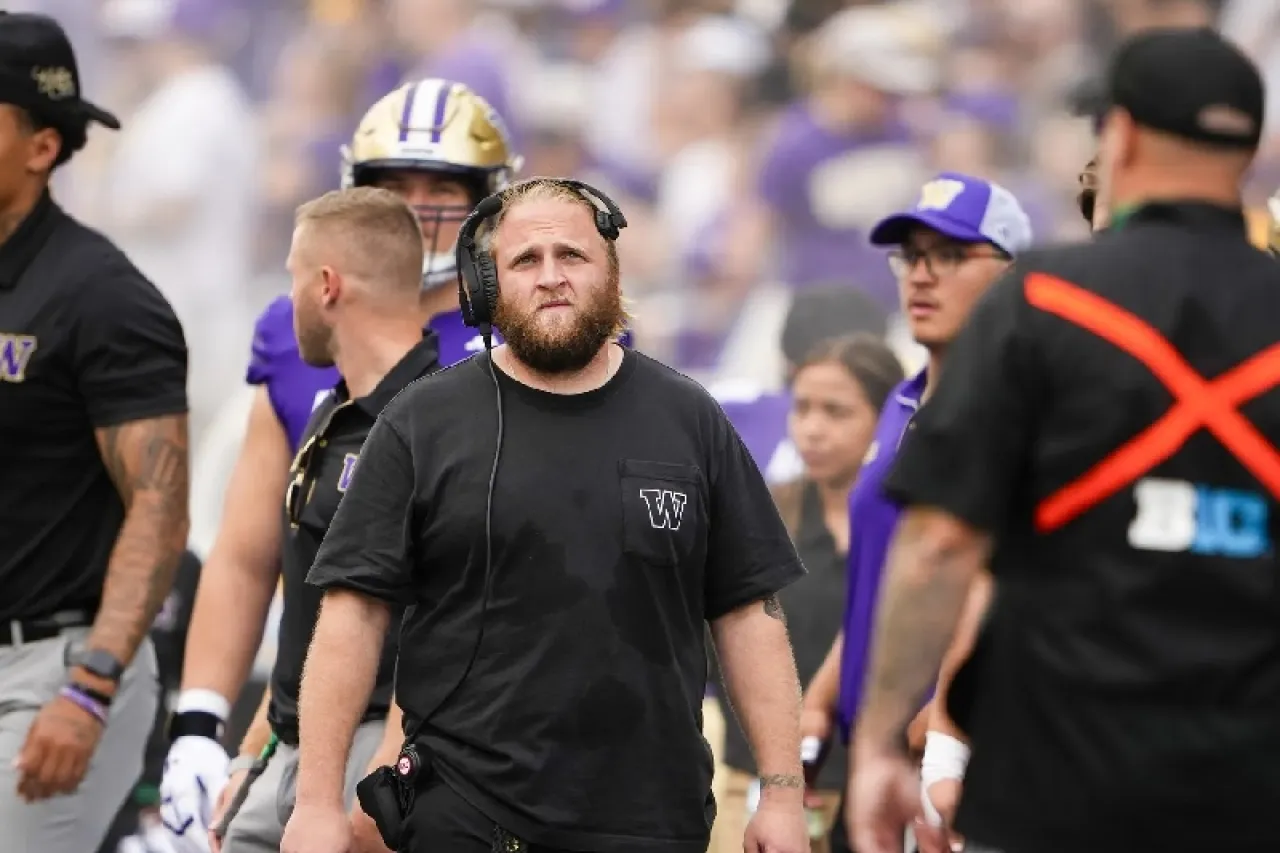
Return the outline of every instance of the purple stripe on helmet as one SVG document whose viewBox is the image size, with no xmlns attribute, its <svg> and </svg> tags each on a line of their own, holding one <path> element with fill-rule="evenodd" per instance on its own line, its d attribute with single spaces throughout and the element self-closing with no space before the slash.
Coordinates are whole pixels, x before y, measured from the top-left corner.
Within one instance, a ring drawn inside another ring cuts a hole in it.
<svg viewBox="0 0 1280 853">
<path fill-rule="evenodd" d="M 410 86 L 405 98 L 400 124 L 400 132 L 399 141 L 405 142 L 410 131 L 410 124 L 414 101 L 418 90 L 418 83 L 415 83 Z"/>
<path fill-rule="evenodd" d="M 442 83 L 439 88 L 433 116 L 432 129 L 432 142 L 438 144 L 441 140 L 441 134 L 445 118 L 446 105 L 453 86 L 449 83 Z"/>
</svg>

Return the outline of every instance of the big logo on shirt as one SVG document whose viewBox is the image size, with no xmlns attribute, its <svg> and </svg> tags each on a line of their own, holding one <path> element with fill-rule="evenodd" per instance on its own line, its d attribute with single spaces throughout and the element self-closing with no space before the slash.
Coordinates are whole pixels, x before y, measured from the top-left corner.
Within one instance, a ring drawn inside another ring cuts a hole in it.
<svg viewBox="0 0 1280 853">
<path fill-rule="evenodd" d="M 1220 488 L 1178 480 L 1147 478 L 1139 481 L 1133 489 L 1137 512 L 1128 529 L 1128 541 L 1133 548 L 1150 551 L 1181 552 L 1241 559 L 1260 557 L 1271 550 L 1268 501 L 1258 492 Z"/>
</svg>

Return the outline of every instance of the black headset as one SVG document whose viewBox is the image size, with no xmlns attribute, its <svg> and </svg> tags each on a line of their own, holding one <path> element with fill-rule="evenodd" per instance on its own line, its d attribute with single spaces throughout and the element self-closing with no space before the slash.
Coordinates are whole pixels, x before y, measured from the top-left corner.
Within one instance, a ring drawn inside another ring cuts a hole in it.
<svg viewBox="0 0 1280 853">
<path fill-rule="evenodd" d="M 458 274 L 460 305 L 464 321 L 468 326 L 479 328 L 487 346 L 490 345 L 493 319 L 496 312 L 499 291 L 497 267 L 489 253 L 476 248 L 476 234 L 482 224 L 502 211 L 507 189 L 489 196 L 480 201 L 461 226 L 455 250 Z M 580 181 L 564 178 L 532 178 L 520 183 L 541 182 L 572 189 L 589 202 L 595 210 L 595 226 L 605 240 L 616 241 L 621 229 L 627 226 L 627 220 L 616 203 L 600 190 Z"/>
</svg>

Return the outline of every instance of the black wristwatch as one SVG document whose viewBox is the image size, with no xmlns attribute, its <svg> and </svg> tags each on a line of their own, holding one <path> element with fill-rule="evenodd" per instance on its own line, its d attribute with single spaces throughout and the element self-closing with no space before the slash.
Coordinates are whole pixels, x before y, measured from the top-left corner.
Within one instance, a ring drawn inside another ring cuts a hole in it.
<svg viewBox="0 0 1280 853">
<path fill-rule="evenodd" d="M 122 678 L 125 668 L 123 664 L 109 652 L 101 649 L 86 649 L 72 657 L 71 663 L 75 666 L 79 667 L 97 677 L 116 683 Z"/>
</svg>

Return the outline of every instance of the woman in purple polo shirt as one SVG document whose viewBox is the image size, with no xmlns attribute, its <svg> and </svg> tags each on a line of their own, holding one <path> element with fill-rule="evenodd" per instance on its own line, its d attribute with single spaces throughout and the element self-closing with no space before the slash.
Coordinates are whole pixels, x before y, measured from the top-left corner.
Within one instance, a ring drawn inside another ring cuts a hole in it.
<svg viewBox="0 0 1280 853">
<path fill-rule="evenodd" d="M 976 301 L 1006 268 L 1015 254 L 1031 245 L 1030 220 L 1010 192 L 998 185 L 959 173 L 942 173 L 924 185 L 913 209 L 885 218 L 870 232 L 872 244 L 891 247 L 889 262 L 898 282 L 901 308 L 915 340 L 930 352 L 926 369 L 897 386 L 886 402 L 856 484 L 850 494 L 850 547 L 848 557 L 848 582 L 843 631 L 806 692 L 801 734 L 828 740 L 836 727 L 846 743 L 860 699 L 884 560 L 900 510 L 880 489 L 904 434 L 943 366 L 947 346 L 959 331 Z M 842 821 L 837 820 L 831 836 L 831 853 L 851 850 Z M 917 748 L 923 748 L 924 713 L 912 728 Z"/>
</svg>

